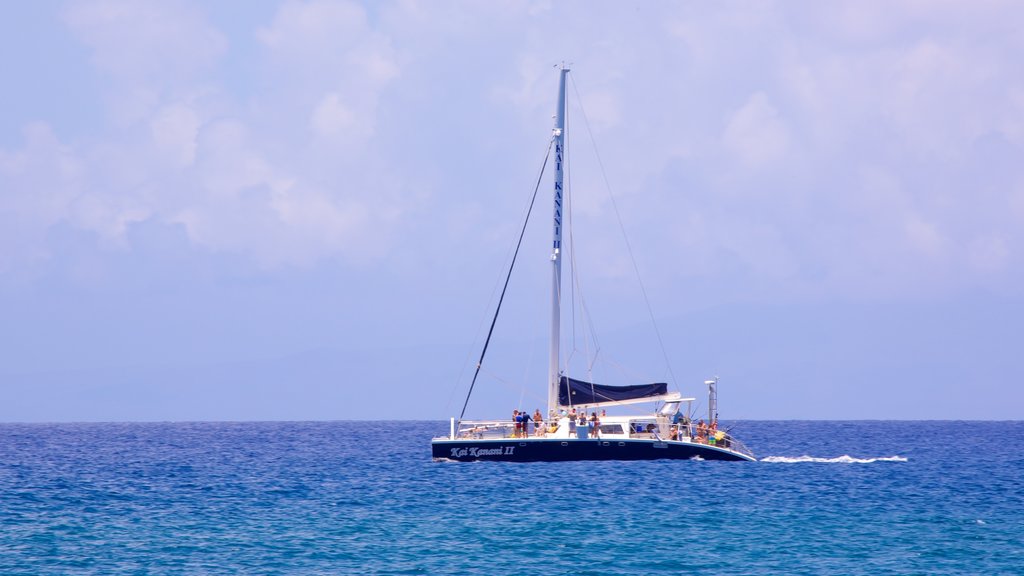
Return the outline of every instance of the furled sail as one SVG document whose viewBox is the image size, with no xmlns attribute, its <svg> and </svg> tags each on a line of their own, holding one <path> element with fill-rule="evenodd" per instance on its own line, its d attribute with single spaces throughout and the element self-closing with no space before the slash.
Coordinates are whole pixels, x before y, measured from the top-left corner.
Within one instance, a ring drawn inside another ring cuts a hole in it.
<svg viewBox="0 0 1024 576">
<path fill-rule="evenodd" d="M 578 380 L 561 375 L 559 387 L 558 401 L 560 406 L 581 405 L 591 405 L 609 402 L 617 402 L 665 395 L 667 391 L 667 383 L 658 383 L 622 386 L 601 385 Z"/>
</svg>

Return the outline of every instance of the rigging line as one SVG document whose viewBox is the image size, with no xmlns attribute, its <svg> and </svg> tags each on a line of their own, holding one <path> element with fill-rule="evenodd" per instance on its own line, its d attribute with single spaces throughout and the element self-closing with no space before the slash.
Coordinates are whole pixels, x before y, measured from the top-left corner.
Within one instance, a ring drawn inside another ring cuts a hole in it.
<svg viewBox="0 0 1024 576">
<path fill-rule="evenodd" d="M 593 392 L 593 379 L 591 370 L 593 363 L 590 359 L 589 348 L 590 341 L 586 338 L 588 330 L 596 346 L 597 339 L 582 290 L 574 235 L 574 196 L 572 192 L 572 176 L 570 152 L 571 148 L 567 143 L 563 146 L 566 170 L 565 175 L 566 181 L 565 193 L 568 235 L 570 274 L 571 340 L 571 346 L 572 352 L 565 358 L 563 373 L 569 375 L 572 358 L 579 349 L 578 344 L 579 338 L 577 334 L 577 298 L 579 302 L 579 320 L 583 334 L 582 339 L 584 343 L 583 357 L 587 367 L 587 381 L 591 383 Z M 564 112 L 564 119 L 567 128 L 570 121 L 568 106 Z M 559 289 L 561 296 L 561 285 Z M 567 130 L 567 134 L 572 132 Z"/>
<path fill-rule="evenodd" d="M 467 352 L 466 356 L 454 385 L 453 385 L 446 403 L 446 410 L 451 404 L 456 391 L 458 387 L 458 381 L 460 383 L 472 358 L 472 351 Z M 481 319 L 476 334 L 478 335 L 473 339 L 473 343 L 478 342 L 478 336 L 485 323 L 485 317 Z M 494 293 L 497 289 L 497 282 L 488 301 L 488 302 L 492 301 Z"/>
<path fill-rule="evenodd" d="M 572 287 L 576 277 L 575 261 L 576 255 L 574 240 L 573 209 L 571 141 L 567 138 L 563 138 L 563 176 L 565 196 L 565 209 L 569 239 L 568 257 L 570 266 L 569 272 L 570 298 L 570 324 L 571 332 L 570 341 L 573 352 L 566 356 L 564 365 L 560 366 L 560 373 L 569 376 L 572 357 L 576 349 L 576 323 L 575 312 L 576 306 L 575 293 Z M 570 108 L 566 105 L 562 109 L 563 119 L 563 133 L 567 136 L 571 133 Z M 557 286 L 559 302 L 564 295 L 561 281 Z"/>
<path fill-rule="evenodd" d="M 587 310 L 586 304 L 582 291 L 575 240 L 574 211 L 574 197 L 571 186 L 572 170 L 565 170 L 570 183 L 566 189 L 566 199 L 569 241 L 570 283 L 571 288 L 570 292 L 572 327 L 572 348 L 574 352 L 578 351 L 577 320 L 579 321 L 583 338 L 583 355 L 584 361 L 587 366 L 587 381 L 592 383 L 592 394 L 594 393 L 593 386 L 592 364 L 589 352 L 589 341 L 587 337 L 587 329 L 594 330 L 585 317 Z M 570 356 L 566 362 L 566 375 L 569 371 L 569 367 L 572 357 Z M 567 164 L 568 168 L 569 147 L 565 145 Z M 569 110 L 565 109 L 566 123 L 569 122 Z M 577 298 L 579 302 L 579 318 L 577 318 Z"/>
<path fill-rule="evenodd" d="M 575 298 L 579 299 L 579 321 L 582 327 L 584 346 L 584 358 L 587 364 L 588 380 L 593 382 L 592 369 L 596 359 L 596 350 L 593 358 L 588 350 L 592 341 L 596 349 L 600 350 L 600 345 L 592 316 L 583 293 L 581 275 L 578 270 L 578 260 L 575 247 L 572 206 L 569 202 L 569 239 L 571 256 L 570 260 L 573 291 L 573 341 L 574 349 L 577 345 L 575 330 L 575 323 L 577 319 L 575 315 Z"/>
<path fill-rule="evenodd" d="M 609 368 L 615 369 L 620 376 L 627 379 L 637 381 L 643 381 L 648 378 L 647 374 L 629 369 L 629 367 L 618 362 L 614 358 L 606 356 L 602 359 L 603 365 Z"/>
<path fill-rule="evenodd" d="M 600 352 L 600 347 L 595 344 L 595 349 L 592 361 L 589 362 L 588 367 L 588 374 L 591 374 L 592 378 L 593 369 L 598 359 Z"/>
<path fill-rule="evenodd" d="M 446 403 L 444 404 L 445 408 L 450 406 L 461 381 L 466 372 L 466 368 L 473 358 L 473 352 L 468 352 L 459 372 L 459 376 L 452 386 L 452 390 Z M 487 298 L 486 310 L 490 309 L 490 303 L 494 302 L 495 296 L 498 292 L 498 287 L 502 285 L 501 275 L 495 281 L 495 285 L 490 290 L 490 294 Z M 478 342 L 480 333 L 486 325 L 486 317 L 482 317 L 476 329 L 475 336 L 473 336 L 473 343 Z M 503 262 L 508 261 L 513 251 L 513 245 L 510 244 L 507 252 L 502 260 Z M 523 218 L 529 218 L 529 211 L 532 206 L 532 199 L 523 211 Z M 540 173 L 544 173 L 543 166 Z"/>
<path fill-rule="evenodd" d="M 540 170 L 531 200 L 516 247 L 492 321 L 465 401 L 458 421 L 462 420 L 476 381 L 479 375 L 486 352 L 495 327 L 496 323 L 510 280 L 532 211 L 550 155 L 551 148 L 554 142 L 553 138 L 549 143 L 542 166 Z"/>
<path fill-rule="evenodd" d="M 578 260 L 573 256 L 572 262 L 574 294 L 578 297 L 580 304 L 580 316 L 579 320 L 583 328 L 584 334 L 584 356 L 588 364 L 587 371 L 589 381 L 593 382 L 592 369 L 597 360 L 597 351 L 601 349 L 594 321 L 583 293 L 581 275 L 578 271 Z M 575 254 L 574 237 L 570 228 L 570 241 L 574 256 Z M 590 356 L 590 347 L 591 341 L 595 348 L 594 356 Z"/>
<path fill-rule="evenodd" d="M 537 340 L 534 340 L 533 344 L 529 347 L 530 353 L 524 371 L 521 382 L 522 382 L 520 393 L 519 404 L 517 408 L 522 408 L 522 401 L 527 388 L 526 384 L 529 380 L 529 375 L 532 369 L 533 363 L 535 359 L 537 350 Z"/>
<path fill-rule="evenodd" d="M 603 162 L 596 145 L 596 141 L 594 137 L 574 79 L 570 77 L 571 82 L 577 99 L 582 117 L 593 147 L 600 171 L 622 234 L 629 254 L 634 271 L 641 289 L 642 294 L 670 376 L 677 391 L 679 390 L 678 384 L 671 366 L 661 333 L 656 321 L 639 269 L 620 214 L 615 201 Z"/>
<path fill-rule="evenodd" d="M 574 198 L 571 185 L 572 173 L 570 166 L 570 146 L 564 146 L 566 167 L 566 175 L 568 182 L 566 189 L 566 209 L 568 225 L 569 242 L 570 284 L 573 288 L 570 292 L 572 339 L 572 347 L 574 351 L 578 350 L 576 303 L 579 299 L 580 315 L 579 319 L 583 334 L 584 349 L 583 353 L 587 366 L 587 380 L 593 384 L 593 375 L 591 370 L 593 363 L 590 359 L 589 350 L 590 342 L 585 335 L 589 329 L 596 346 L 597 342 L 592 322 L 588 322 L 589 314 L 583 294 L 578 266 L 574 233 Z M 569 110 L 565 109 L 565 124 L 569 123 Z M 566 362 L 566 371 L 567 375 L 571 359 L 571 355 Z"/>
<path fill-rule="evenodd" d="M 572 190 L 572 176 L 570 150 L 569 142 L 565 141 L 563 145 L 564 169 L 565 191 L 565 209 L 569 239 L 568 244 L 569 248 L 570 280 L 570 288 L 577 282 L 578 274 L 576 267 L 576 250 L 574 240 L 574 225 L 573 221 L 574 205 Z M 570 289 L 571 340 L 574 351 L 577 343 L 576 327 L 576 290 Z M 563 120 L 565 134 L 572 133 L 568 130 L 570 126 L 568 105 L 564 107 Z M 566 362 L 566 372 L 568 375 L 569 358 Z"/>
<path fill-rule="evenodd" d="M 460 370 L 458 377 L 453 385 L 448 399 L 446 403 L 446 407 L 451 405 L 453 398 L 458 387 L 458 382 L 462 381 L 463 376 L 472 359 L 473 352 L 468 352 Z M 486 309 L 489 309 L 501 283 L 500 275 L 496 278 L 489 297 L 488 296 Z M 486 324 L 486 315 L 481 318 L 472 342 L 475 344 L 479 341 L 479 336 Z M 510 244 L 505 257 L 502 262 L 509 261 L 514 249 L 514 245 Z M 524 208 L 524 218 L 528 218 L 533 201 L 531 198 L 531 202 Z"/>
<path fill-rule="evenodd" d="M 533 400 L 541 400 L 542 398 L 534 392 L 530 391 L 531 387 L 526 386 L 523 382 L 515 382 L 503 377 L 497 373 L 483 367 L 481 374 L 494 379 L 498 383 L 502 385 L 508 390 L 513 392 L 520 391 L 520 403 L 523 397 L 529 392 L 529 398 Z"/>
</svg>

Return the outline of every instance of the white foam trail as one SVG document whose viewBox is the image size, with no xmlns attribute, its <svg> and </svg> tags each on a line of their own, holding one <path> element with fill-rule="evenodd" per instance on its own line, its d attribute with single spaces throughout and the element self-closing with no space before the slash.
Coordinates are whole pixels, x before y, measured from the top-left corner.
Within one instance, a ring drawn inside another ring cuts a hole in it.
<svg viewBox="0 0 1024 576">
<path fill-rule="evenodd" d="M 856 458 L 846 455 L 834 458 L 822 458 L 805 455 L 800 457 L 770 456 L 761 459 L 760 462 L 781 463 L 803 463 L 807 462 L 820 463 L 842 463 L 846 464 L 857 463 L 892 462 L 907 462 L 908 458 L 899 456 L 868 458 Z"/>
</svg>

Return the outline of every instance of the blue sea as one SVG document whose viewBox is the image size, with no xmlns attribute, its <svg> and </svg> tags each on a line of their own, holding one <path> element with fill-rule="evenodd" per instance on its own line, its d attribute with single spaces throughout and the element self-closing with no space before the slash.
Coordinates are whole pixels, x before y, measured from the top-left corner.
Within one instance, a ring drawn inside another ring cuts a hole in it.
<svg viewBox="0 0 1024 576">
<path fill-rule="evenodd" d="M 447 431 L 447 422 L 3 424 L 0 434 L 0 574 L 612 574 L 1024 574 L 1024 422 L 742 421 L 731 423 L 733 433 L 754 450 L 760 462 L 723 462 L 435 463 L 430 460 L 429 438 Z"/>
</svg>

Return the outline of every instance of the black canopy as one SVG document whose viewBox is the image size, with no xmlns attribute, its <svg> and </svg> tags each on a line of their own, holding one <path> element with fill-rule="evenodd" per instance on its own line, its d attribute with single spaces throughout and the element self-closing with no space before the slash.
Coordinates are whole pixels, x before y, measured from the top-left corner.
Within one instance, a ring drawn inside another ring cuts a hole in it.
<svg viewBox="0 0 1024 576">
<path fill-rule="evenodd" d="M 560 380 L 558 401 L 560 406 L 564 406 L 629 400 L 664 395 L 667 391 L 667 383 L 658 383 L 622 386 L 599 385 L 562 376 Z"/>
</svg>

